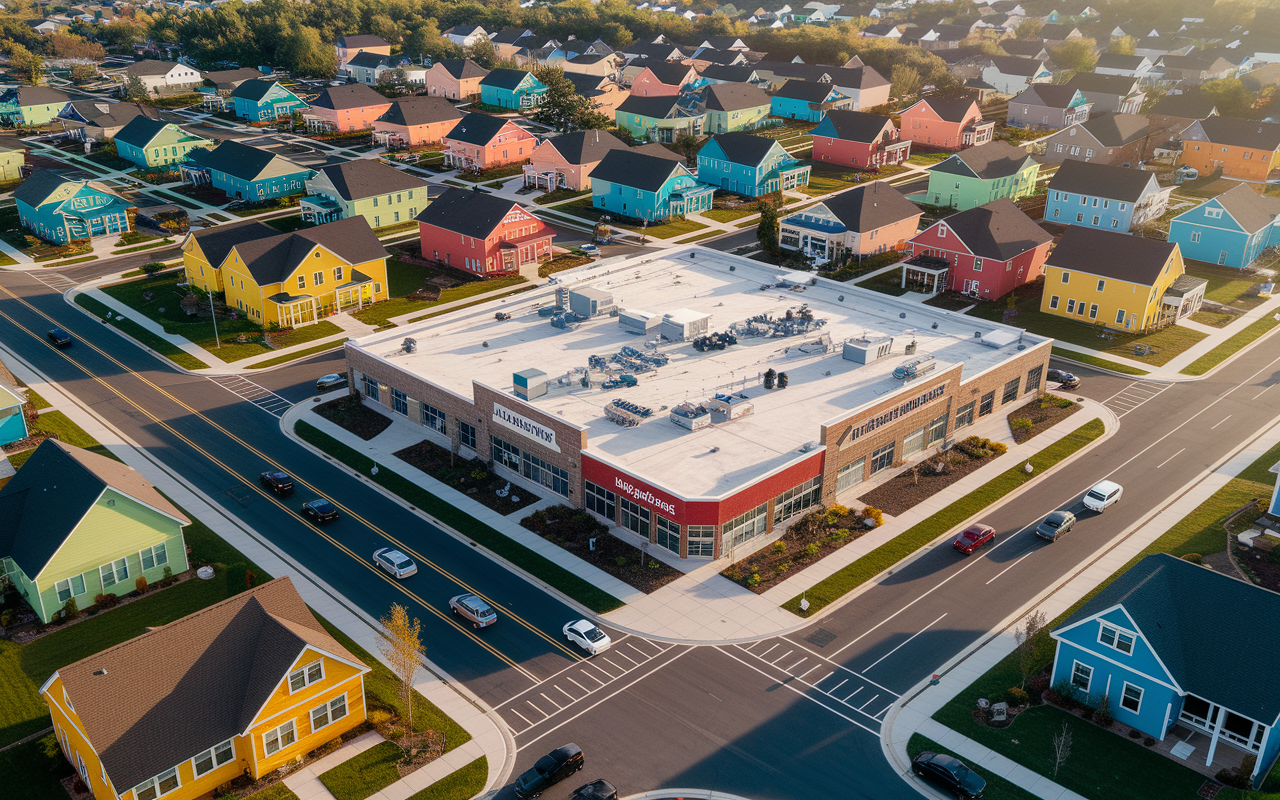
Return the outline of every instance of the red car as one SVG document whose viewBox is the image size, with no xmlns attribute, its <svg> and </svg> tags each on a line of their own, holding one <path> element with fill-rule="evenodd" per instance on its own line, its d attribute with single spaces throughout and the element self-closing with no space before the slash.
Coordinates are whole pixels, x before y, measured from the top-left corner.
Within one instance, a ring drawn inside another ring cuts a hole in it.
<svg viewBox="0 0 1280 800">
<path fill-rule="evenodd" d="M 982 524 L 974 524 L 961 533 L 953 543 L 955 549 L 967 555 L 972 553 L 981 546 L 989 542 L 993 542 L 995 538 L 995 532 L 992 527 Z"/>
</svg>

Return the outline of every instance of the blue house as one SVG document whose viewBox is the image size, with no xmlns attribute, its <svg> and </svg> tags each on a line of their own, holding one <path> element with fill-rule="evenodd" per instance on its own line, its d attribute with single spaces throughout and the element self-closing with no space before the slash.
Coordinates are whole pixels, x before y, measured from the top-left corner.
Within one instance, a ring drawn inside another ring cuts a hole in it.
<svg viewBox="0 0 1280 800">
<path fill-rule="evenodd" d="M 71 180 L 52 170 L 38 169 L 13 192 L 21 225 L 46 241 L 57 244 L 65 244 L 75 240 L 128 232 L 130 228 L 129 216 L 130 204 L 122 197 L 97 181 Z"/>
<path fill-rule="evenodd" d="M 805 120 L 816 123 L 821 122 L 827 111 L 834 109 L 853 110 L 854 100 L 843 94 L 830 84 L 791 79 L 787 81 L 774 94 L 771 101 L 771 111 L 774 116 L 792 119 Z"/>
<path fill-rule="evenodd" d="M 714 135 L 700 150 L 697 157 L 699 182 L 727 191 L 754 197 L 807 185 L 811 168 L 803 165 L 789 155 L 776 139 L 736 132 Z"/>
<path fill-rule="evenodd" d="M 25 416 L 22 412 L 23 398 L 0 384 L 0 445 L 5 445 L 22 440 L 27 437 L 28 433 Z"/>
<path fill-rule="evenodd" d="M 1280 595 L 1166 554 L 1148 556 L 1096 595 L 1050 635 L 1057 642 L 1051 685 L 1070 684 L 1079 698 L 1095 706 L 1106 701 L 1115 720 L 1161 740 L 1174 735 L 1194 748 L 1188 759 L 1202 759 L 1209 766 L 1236 766 L 1244 755 L 1256 756 L 1252 779 L 1256 790 L 1280 752 L 1280 734 L 1273 730 L 1280 719 L 1280 688 L 1268 679 L 1280 659 Z"/>
<path fill-rule="evenodd" d="M 1226 192 L 1172 219 L 1168 240 L 1179 245 L 1185 258 L 1240 268 L 1250 265 L 1268 246 L 1280 245 L 1280 199 L 1259 194 L 1247 184 L 1241 183 Z"/>
<path fill-rule="evenodd" d="M 234 113 L 238 118 L 253 121 L 271 121 L 283 117 L 289 117 L 296 111 L 305 111 L 309 105 L 277 81 L 266 79 L 251 79 L 242 83 L 233 90 L 230 95 L 234 105 Z"/>
<path fill-rule="evenodd" d="M 184 182 L 194 186 L 209 185 L 224 192 L 228 198 L 256 201 L 296 194 L 300 195 L 306 193 L 306 182 L 316 175 L 316 171 L 298 164 L 276 154 L 232 140 L 224 140 L 214 149 L 199 149 L 192 151 L 189 161 L 179 165 Z"/>
<path fill-rule="evenodd" d="M 493 70 L 480 81 L 481 102 L 489 105 L 518 110 L 532 108 L 539 105 L 548 88 L 529 71 L 499 68 Z"/>
<path fill-rule="evenodd" d="M 1173 187 L 1161 189 L 1154 173 L 1093 162 L 1066 160 L 1048 184 L 1045 220 L 1055 222 L 1127 233 L 1164 214 Z"/>
<path fill-rule="evenodd" d="M 594 207 L 624 217 L 655 221 L 711 209 L 714 189 L 700 184 L 678 156 L 655 155 L 631 149 L 610 150 L 590 174 Z"/>
</svg>

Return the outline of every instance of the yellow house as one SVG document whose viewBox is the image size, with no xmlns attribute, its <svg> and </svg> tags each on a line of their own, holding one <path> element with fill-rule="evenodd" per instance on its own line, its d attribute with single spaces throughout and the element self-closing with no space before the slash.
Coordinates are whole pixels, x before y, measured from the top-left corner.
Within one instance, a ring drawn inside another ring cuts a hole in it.
<svg viewBox="0 0 1280 800">
<path fill-rule="evenodd" d="M 388 298 L 386 259 L 389 255 L 363 217 L 357 216 L 286 234 L 257 221 L 199 231 L 188 236 L 182 247 L 186 274 L 191 284 L 203 291 L 224 292 L 226 305 L 244 313 L 253 322 L 291 327 L 314 322 L 327 315 L 357 308 Z"/>
<path fill-rule="evenodd" d="M 1045 280 L 1040 311 L 1090 324 L 1100 324 L 1130 332 L 1139 332 L 1167 326 L 1188 313 L 1187 294 L 1203 293 L 1203 280 L 1184 275 L 1184 261 L 1176 244 L 1115 232 L 1071 225 L 1067 228 L 1044 266 Z"/>
<path fill-rule="evenodd" d="M 242 775 L 257 779 L 365 721 L 363 675 L 370 670 L 323 629 L 287 578 L 279 578 L 54 672 L 40 690 L 62 750 L 96 800 L 195 800 Z"/>
</svg>

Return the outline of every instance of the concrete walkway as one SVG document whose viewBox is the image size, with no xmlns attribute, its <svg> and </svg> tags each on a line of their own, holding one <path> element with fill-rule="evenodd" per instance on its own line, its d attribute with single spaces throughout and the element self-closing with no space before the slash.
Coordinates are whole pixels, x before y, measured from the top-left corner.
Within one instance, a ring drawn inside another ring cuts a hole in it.
<svg viewBox="0 0 1280 800">
<path fill-rule="evenodd" d="M 477 740 L 473 739 L 392 784 L 369 796 L 369 800 L 404 800 L 485 755 L 484 749 Z M 375 732 L 369 732 L 346 743 L 336 751 L 301 768 L 287 776 L 282 782 L 301 800 L 333 800 L 333 796 L 318 779 L 324 772 L 385 741 L 383 737 Z"/>
</svg>

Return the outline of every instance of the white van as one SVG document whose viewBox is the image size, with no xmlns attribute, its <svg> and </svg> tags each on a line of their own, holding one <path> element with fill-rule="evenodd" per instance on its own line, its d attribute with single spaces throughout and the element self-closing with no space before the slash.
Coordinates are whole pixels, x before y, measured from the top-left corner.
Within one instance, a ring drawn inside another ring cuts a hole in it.
<svg viewBox="0 0 1280 800">
<path fill-rule="evenodd" d="M 1089 490 L 1084 496 L 1082 500 L 1085 507 L 1093 511 L 1100 512 L 1120 499 L 1123 491 L 1120 485 L 1111 481 L 1102 481 Z"/>
</svg>

